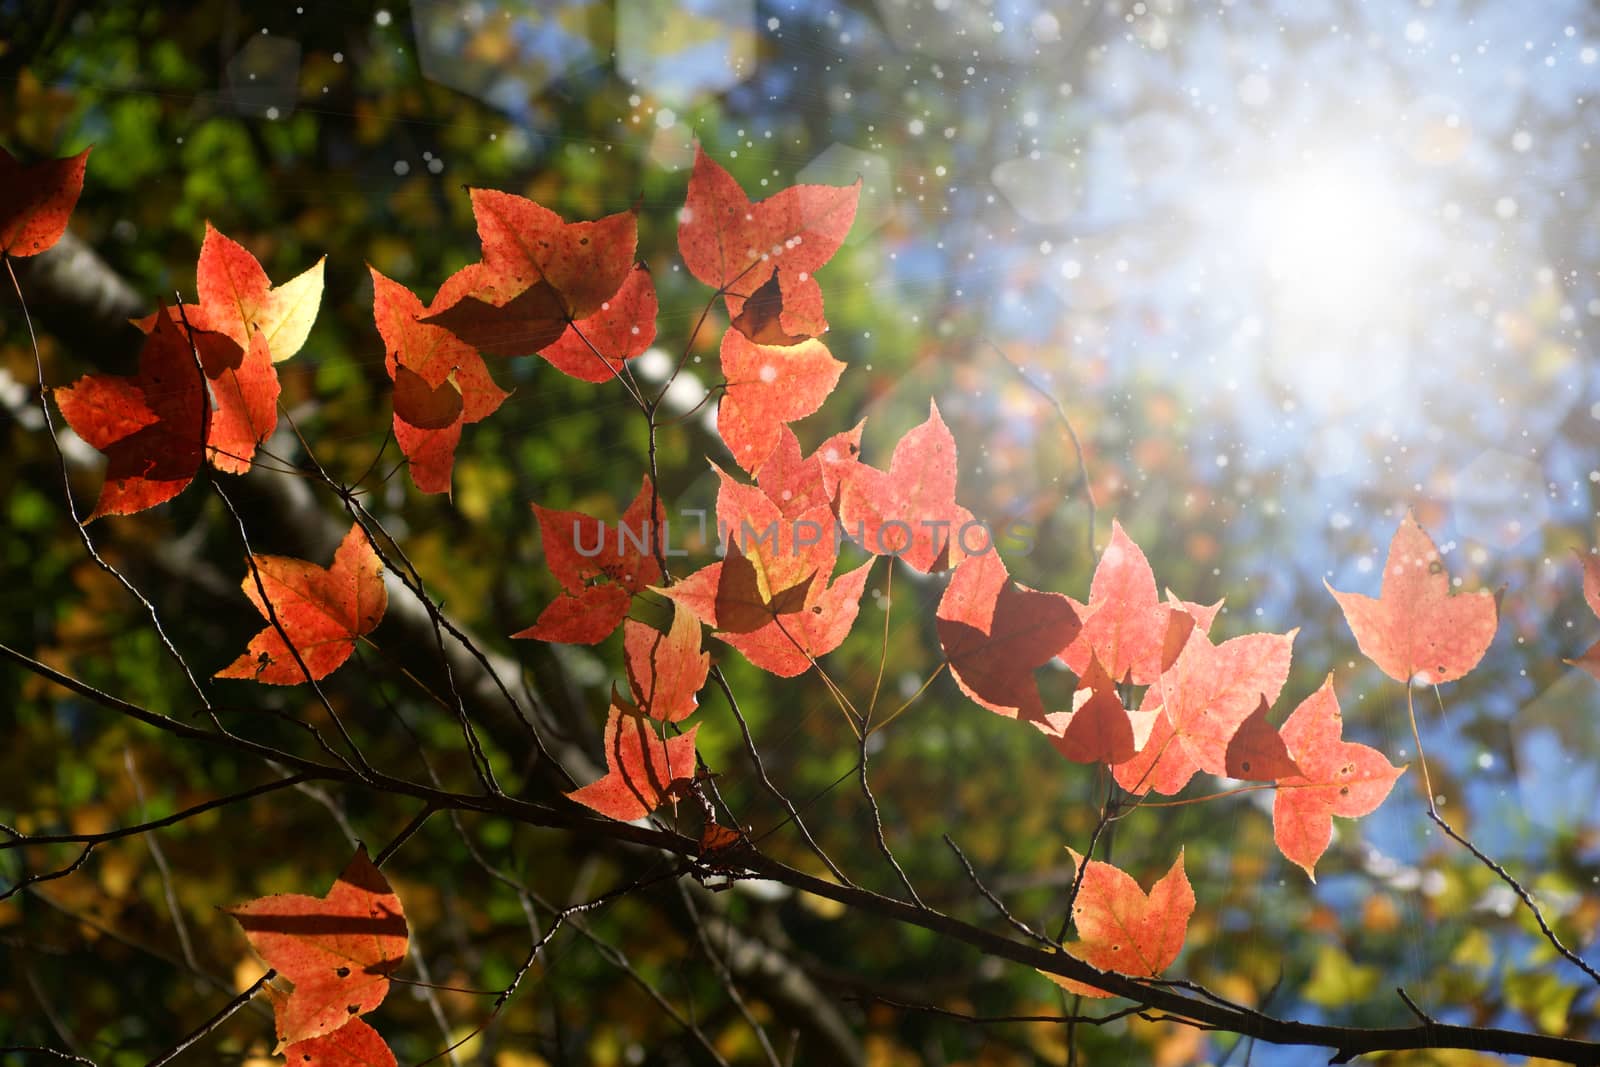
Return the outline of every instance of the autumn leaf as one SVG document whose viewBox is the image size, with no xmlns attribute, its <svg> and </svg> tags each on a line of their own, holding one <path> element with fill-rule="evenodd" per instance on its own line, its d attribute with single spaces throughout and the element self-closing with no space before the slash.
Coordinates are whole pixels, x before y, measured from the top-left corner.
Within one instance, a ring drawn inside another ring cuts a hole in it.
<svg viewBox="0 0 1600 1067">
<path fill-rule="evenodd" d="M 207 458 L 216 469 L 237 474 L 249 471 L 256 448 L 270 436 L 277 424 L 280 386 L 264 334 L 256 333 L 250 337 L 248 350 L 241 347 L 232 337 L 212 325 L 214 317 L 201 305 L 167 308 L 166 313 L 192 343 L 206 378 L 213 407 L 207 438 Z M 160 311 L 135 321 L 136 326 L 149 333 Z"/>
<path fill-rule="evenodd" d="M 409 289 L 368 266 L 374 283 L 374 318 L 385 347 L 385 366 L 396 386 L 393 428 L 398 445 L 407 457 L 413 482 L 425 493 L 449 492 L 455 453 L 464 425 L 481 421 L 497 410 L 509 394 L 495 383 L 477 350 L 454 336 L 449 330 L 419 321 L 430 310 L 453 303 L 468 288 L 479 283 L 479 276 L 468 267 L 446 281 L 427 310 Z"/>
<path fill-rule="evenodd" d="M 274 287 L 258 260 L 243 246 L 220 233 L 208 221 L 196 273 L 197 291 L 210 328 L 223 332 L 248 352 L 253 335 L 263 335 L 272 363 L 283 362 L 303 347 L 319 309 L 323 286 L 325 257 L 282 285 Z"/>
<path fill-rule="evenodd" d="M 264 334 L 255 334 L 238 367 L 227 369 L 208 380 L 215 407 L 208 436 L 208 457 L 213 466 L 225 472 L 241 474 L 250 469 L 257 448 L 271 436 L 278 423 L 278 404 L 281 388 Z"/>
<path fill-rule="evenodd" d="M 784 678 L 807 672 L 815 659 L 839 647 L 855 623 L 871 562 L 831 580 L 838 553 L 833 516 L 827 503 L 813 504 L 808 510 L 791 515 L 760 486 L 744 485 L 719 469 L 718 526 L 725 540 L 725 558 L 658 592 L 689 609 L 716 632 L 714 636 L 738 649 L 753 665 Z"/>
<path fill-rule="evenodd" d="M 701 651 L 701 628 L 693 613 L 683 606 L 674 604 L 672 623 L 665 633 L 634 620 L 624 622 L 624 659 L 633 697 L 642 712 L 651 718 L 668 722 L 682 721 L 697 708 L 697 695 L 706 682 L 710 664 L 709 653 Z"/>
<path fill-rule="evenodd" d="M 607 523 L 579 512 L 551 510 L 532 505 L 538 520 L 546 564 L 565 592 L 543 610 L 535 624 L 511 636 L 574 644 L 595 644 L 611 634 L 623 621 L 633 596 L 660 579 L 660 569 L 653 553 L 654 540 L 659 534 L 664 513 L 658 504 L 654 523 L 650 522 L 651 484 L 646 475 L 639 492 L 618 523 Z"/>
<path fill-rule="evenodd" d="M 1115 682 L 1095 658 L 1079 681 L 1071 712 L 1050 712 L 1033 724 L 1047 735 L 1065 758 L 1079 763 L 1116 765 L 1132 758 L 1138 750 L 1140 739 L 1132 719 L 1117 693 Z"/>
<path fill-rule="evenodd" d="M 861 188 L 860 180 L 851 186 L 795 185 L 782 190 L 765 200 L 752 203 L 734 178 L 698 147 L 678 230 L 679 247 L 690 273 L 698 280 L 723 292 L 730 317 L 739 322 L 745 304 L 775 277 L 781 309 L 776 316 L 777 328 L 788 337 L 812 337 L 827 331 L 822 294 L 814 273 L 838 251 L 853 221 Z M 762 318 L 771 319 L 770 306 Z M 771 335 L 756 326 L 759 335 Z"/>
<path fill-rule="evenodd" d="M 1302 774 L 1278 729 L 1273 728 L 1269 720 L 1270 704 L 1264 696 L 1255 710 L 1242 722 L 1228 742 L 1225 754 L 1225 772 L 1229 777 L 1242 780 L 1269 781 Z"/>
<path fill-rule="evenodd" d="M 382 564 L 359 525 L 353 525 L 339 546 L 329 569 L 290 557 L 253 554 L 254 569 L 243 578 L 242 589 L 269 624 L 252 639 L 247 651 L 215 677 L 253 680 L 267 684 L 292 685 L 308 680 L 295 657 L 296 652 L 313 680 L 319 680 L 343 664 L 353 652 L 357 638 L 375 629 L 387 608 L 387 593 L 381 576 Z M 258 574 L 273 612 L 269 615 L 256 580 Z M 277 626 L 270 624 L 271 614 L 276 616 Z"/>
<path fill-rule="evenodd" d="M 723 627 L 718 611 L 720 605 L 726 615 L 729 604 L 740 600 L 739 579 L 724 583 L 725 561 L 709 565 L 669 587 L 656 590 L 684 607 L 716 632 L 712 635 L 740 651 L 754 666 L 780 677 L 795 677 L 808 671 L 815 660 L 839 647 L 855 622 L 871 563 L 865 564 L 832 580 L 810 574 L 778 601 L 739 610 L 749 617 L 735 620 L 735 625 L 750 625 L 748 631 Z"/>
<path fill-rule="evenodd" d="M 755 666 L 779 677 L 795 677 L 809 669 L 814 661 L 838 648 L 852 628 L 858 616 L 860 602 L 872 567 L 872 560 L 831 579 L 819 577 L 808 585 L 804 601 L 794 613 L 780 613 L 760 627 L 743 633 L 720 631 L 714 635 L 736 649 Z"/>
<path fill-rule="evenodd" d="M 614 693 L 604 733 L 604 755 L 608 773 L 596 781 L 567 794 L 569 798 L 601 814 L 620 821 L 630 821 L 644 817 L 658 808 L 672 790 L 692 780 L 696 769 L 695 741 L 698 725 L 676 737 L 664 738 L 656 733 L 657 725 Z"/>
<path fill-rule="evenodd" d="M 795 677 L 808 671 L 815 660 L 838 648 L 853 627 L 872 565 L 871 561 L 832 579 L 809 576 L 792 590 L 803 593 L 803 600 L 796 604 L 793 594 L 763 608 L 759 625 L 743 632 L 719 627 L 718 594 L 723 591 L 723 562 L 711 564 L 660 592 L 684 606 L 716 631 L 713 636 L 739 650 L 754 666 L 780 677 Z M 722 598 L 724 606 L 738 594 L 724 591 Z"/>
<path fill-rule="evenodd" d="M 736 634 L 748 633 L 776 620 L 780 616 L 802 610 L 816 577 L 816 570 L 810 571 L 791 584 L 778 585 L 775 577 L 768 573 L 759 554 L 747 555 L 737 543 L 730 545 L 720 567 L 719 578 L 714 596 L 716 625 L 725 632 Z"/>
<path fill-rule="evenodd" d="M 293 1043 L 284 1043 L 285 1009 L 293 998 L 268 985 L 267 994 L 273 1005 L 282 1053 L 290 1067 L 398 1067 L 396 1057 L 377 1031 L 359 1017 L 351 1017 L 336 1029 L 322 1035 Z"/>
<path fill-rule="evenodd" d="M 1132 877 L 1109 863 L 1089 859 L 1073 907 L 1072 920 L 1079 939 L 1065 946 L 1065 952 L 1101 970 L 1143 978 L 1157 978 L 1174 962 L 1182 947 L 1196 902 L 1180 853 L 1171 868 L 1146 894 Z M 1046 974 L 1050 979 L 1073 993 L 1100 998 L 1112 995 L 1097 988 L 1059 976 Z M 1084 858 L 1072 850 L 1075 868 L 1085 863 Z"/>
<path fill-rule="evenodd" d="M 1583 590 L 1585 599 L 1592 612 L 1600 617 L 1600 558 L 1592 553 L 1577 553 L 1583 572 Z M 1564 660 L 1568 665 L 1580 667 L 1600 681 L 1600 642 L 1596 642 L 1577 658 Z"/>
<path fill-rule="evenodd" d="M 1115 779 L 1125 790 L 1141 795 L 1152 790 L 1169 795 L 1180 791 L 1197 771 L 1225 775 L 1228 744 L 1263 699 L 1274 702 L 1287 679 L 1296 629 L 1286 634 L 1249 634 L 1216 645 L 1196 627 L 1173 664 L 1146 693 L 1146 704 L 1163 708 L 1143 749 L 1132 759 L 1114 768 Z"/>
<path fill-rule="evenodd" d="M 140 354 L 138 373 L 133 376 L 91 375 L 54 392 L 58 406 L 74 432 L 108 457 L 105 478 L 96 506 L 85 522 L 107 515 L 132 514 L 173 498 L 187 486 L 199 470 L 210 426 L 211 408 L 203 377 L 184 329 L 164 312 L 158 313 Z"/>
<path fill-rule="evenodd" d="M 1032 672 L 1052 659 L 1081 625 L 1078 614 L 1064 595 L 1033 590 L 1012 580 L 998 554 L 992 551 L 969 557 L 956 568 L 936 610 L 936 629 L 951 671 L 961 689 L 976 702 L 1001 715 L 1030 721 L 1044 719 L 1044 708 Z"/>
<path fill-rule="evenodd" d="M 621 289 L 634 265 L 637 240 L 637 220 L 632 212 L 617 213 L 595 221 L 565 222 L 559 215 L 524 197 L 493 190 L 471 189 L 470 196 L 482 249 L 482 266 L 503 301 L 545 282 L 558 298 L 568 320 L 582 320 L 594 314 Z"/>
<path fill-rule="evenodd" d="M 799 588 L 815 576 L 821 581 L 831 574 L 838 554 L 832 512 L 823 504 L 792 518 L 758 485 L 745 485 L 717 467 L 719 483 L 716 514 L 720 536 L 724 539 L 728 555 L 719 586 L 717 617 L 707 623 L 725 631 L 746 632 L 756 626 L 743 626 L 725 612 L 736 605 L 755 603 L 758 611 L 768 616 L 755 624 L 769 621 L 772 613 L 766 610 L 779 595 Z M 799 609 L 808 593 L 801 590 L 798 601 L 786 601 L 778 614 Z M 741 555 L 748 567 L 733 558 Z M 760 595 L 751 599 L 752 590 Z"/>
<path fill-rule="evenodd" d="M 448 283 L 455 303 L 434 302 L 439 309 L 423 317 L 422 322 L 449 330 L 461 342 L 490 355 L 510 358 L 538 353 L 564 374 L 597 384 L 618 377 L 625 362 L 642 354 L 655 338 L 658 304 L 650 273 L 640 264 L 627 274 L 621 286 L 589 316 L 571 321 L 565 299 L 548 281 L 540 281 L 508 297 L 503 289 L 507 283 L 482 262 L 463 268 Z"/>
<path fill-rule="evenodd" d="M 1450 579 L 1434 542 L 1408 512 L 1392 539 L 1378 600 L 1358 593 L 1343 593 L 1324 583 L 1340 605 L 1364 655 L 1395 681 L 1438 685 L 1461 677 L 1479 662 L 1497 630 L 1497 606 L 1490 591 L 1452 595 Z"/>
<path fill-rule="evenodd" d="M 1113 679 L 1142 686 L 1153 684 L 1161 674 L 1163 647 L 1173 612 L 1181 608 L 1160 601 L 1154 576 L 1144 552 L 1113 519 L 1111 537 L 1100 558 L 1092 580 L 1088 605 L 1073 603 L 1085 617 L 1082 630 L 1059 655 L 1070 670 L 1082 677 L 1093 658 L 1099 661 Z M 1206 607 L 1186 605 L 1202 632 L 1207 631 L 1221 604 Z"/>
<path fill-rule="evenodd" d="M 4 149 L 0 147 L 0 254 L 12 257 L 26 257 L 38 254 L 52 247 L 64 233 L 70 216 L 80 196 L 91 146 L 74 156 L 62 159 L 46 160 L 27 166 L 21 164 Z"/>
<path fill-rule="evenodd" d="M 733 849 L 745 847 L 748 843 L 746 834 L 737 829 L 723 826 L 713 821 L 708 821 L 704 826 L 698 842 L 698 854 L 703 861 L 717 853 L 725 853 Z"/>
<path fill-rule="evenodd" d="M 280 1048 L 330 1034 L 381 1003 L 389 990 L 389 975 L 399 968 L 406 955 L 408 932 L 402 904 L 362 846 L 324 897 L 280 893 L 222 909 L 238 922 L 256 953 L 295 986 L 277 1014 Z"/>
<path fill-rule="evenodd" d="M 620 289 L 589 316 L 570 323 L 554 342 L 540 350 L 540 355 L 553 366 L 572 377 L 595 383 L 611 381 L 626 362 L 643 354 L 655 340 L 658 302 L 651 274 L 642 264 L 628 274 Z"/>
<path fill-rule="evenodd" d="M 421 430 L 437 430 L 449 427 L 459 420 L 464 410 L 464 399 L 454 383 L 449 378 L 433 387 L 421 376 L 402 363 L 395 366 L 393 404 L 395 417 Z"/>
<path fill-rule="evenodd" d="M 730 325 L 753 342 L 762 345 L 786 346 L 797 345 L 808 339 L 806 334 L 790 334 L 783 327 L 784 300 L 779 277 L 775 274 L 745 300 L 739 313 L 731 318 Z"/>
<path fill-rule="evenodd" d="M 1295 758 L 1301 773 L 1280 778 L 1273 806 L 1274 838 L 1281 852 L 1315 880 L 1314 866 L 1331 842 L 1332 814 L 1351 819 L 1369 814 L 1381 804 L 1405 768 L 1392 766 L 1382 754 L 1371 747 L 1342 740 L 1342 716 L 1329 675 L 1320 688 L 1297 707 L 1281 729 L 1281 736 Z"/>
<path fill-rule="evenodd" d="M 450 306 L 420 318 L 421 322 L 448 330 L 460 340 L 482 353 L 504 357 L 516 357 L 535 353 L 553 343 L 567 328 L 566 307 L 560 295 L 548 282 L 538 281 L 500 306 L 472 294 L 462 297 Z"/>
<path fill-rule="evenodd" d="M 249 471 L 256 450 L 276 429 L 281 388 L 274 364 L 290 358 L 303 346 L 318 311 L 323 287 L 324 259 L 281 286 L 274 287 L 258 260 L 246 249 L 207 224 L 195 275 L 200 303 L 167 312 L 190 330 L 207 377 L 214 408 L 208 439 L 208 457 L 214 468 L 237 475 Z M 150 315 L 134 323 L 147 333 L 152 329 L 157 315 Z"/>
<path fill-rule="evenodd" d="M 845 364 L 832 357 L 825 345 L 813 338 L 791 348 L 755 344 L 735 329 L 725 332 L 721 346 L 721 366 L 727 383 L 718 407 L 717 429 L 742 469 L 755 473 L 777 446 L 784 425 L 818 411 L 839 380 Z"/>
<path fill-rule="evenodd" d="M 956 503 L 957 461 L 955 442 L 936 405 L 930 402 L 930 418 L 907 432 L 895 446 L 887 472 L 862 463 L 852 466 L 842 481 L 838 514 L 848 533 L 858 537 L 864 549 L 875 554 L 895 555 L 917 570 L 925 572 L 960 561 L 962 532 L 973 516 Z"/>
<path fill-rule="evenodd" d="M 833 508 L 837 501 L 841 483 L 858 462 L 861 436 L 865 425 L 864 420 L 852 429 L 827 438 L 810 456 L 803 456 L 799 440 L 788 426 L 779 426 L 778 442 L 756 471 L 757 484 L 785 517 L 795 517 L 819 507 Z"/>
</svg>

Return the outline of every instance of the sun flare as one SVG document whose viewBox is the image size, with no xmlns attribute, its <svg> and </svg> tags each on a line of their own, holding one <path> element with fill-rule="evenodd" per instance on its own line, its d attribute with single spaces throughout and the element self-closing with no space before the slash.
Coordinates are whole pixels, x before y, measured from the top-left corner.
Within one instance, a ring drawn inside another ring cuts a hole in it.
<svg viewBox="0 0 1600 1067">
<path fill-rule="evenodd" d="M 1291 171 L 1269 180 L 1258 195 L 1253 220 L 1255 249 L 1269 278 L 1275 303 L 1291 318 L 1321 324 L 1334 320 L 1352 324 L 1392 326 L 1403 309 L 1407 268 L 1414 226 L 1397 189 L 1368 167 L 1346 164 Z"/>
</svg>

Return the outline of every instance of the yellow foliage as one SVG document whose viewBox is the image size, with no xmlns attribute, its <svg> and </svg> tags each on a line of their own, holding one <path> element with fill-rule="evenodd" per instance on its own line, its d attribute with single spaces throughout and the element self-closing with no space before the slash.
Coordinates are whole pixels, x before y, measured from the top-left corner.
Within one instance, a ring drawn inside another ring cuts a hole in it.
<svg viewBox="0 0 1600 1067">
<path fill-rule="evenodd" d="M 1356 964 L 1341 948 L 1331 944 L 1323 944 L 1318 949 L 1311 976 L 1303 991 L 1306 999 L 1320 1006 L 1332 1008 L 1346 1006 L 1362 1001 L 1372 994 L 1381 979 L 1381 972 L 1375 966 Z"/>
</svg>

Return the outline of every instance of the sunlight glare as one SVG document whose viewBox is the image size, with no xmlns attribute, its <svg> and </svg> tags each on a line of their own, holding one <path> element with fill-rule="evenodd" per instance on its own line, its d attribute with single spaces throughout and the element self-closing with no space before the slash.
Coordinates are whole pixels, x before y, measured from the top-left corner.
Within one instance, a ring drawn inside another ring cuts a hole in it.
<svg viewBox="0 0 1600 1067">
<path fill-rule="evenodd" d="M 1293 318 L 1318 322 L 1341 321 L 1348 325 L 1393 326 L 1396 313 L 1403 310 L 1405 271 L 1413 227 L 1394 188 L 1354 167 L 1329 167 L 1292 172 L 1268 182 L 1257 201 L 1254 225 L 1257 248 L 1271 281 L 1275 299 Z"/>
</svg>

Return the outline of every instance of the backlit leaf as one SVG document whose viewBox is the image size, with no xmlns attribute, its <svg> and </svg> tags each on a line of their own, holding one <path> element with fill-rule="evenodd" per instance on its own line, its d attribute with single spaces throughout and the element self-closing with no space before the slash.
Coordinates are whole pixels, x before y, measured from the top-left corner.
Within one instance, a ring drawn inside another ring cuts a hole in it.
<svg viewBox="0 0 1600 1067">
<path fill-rule="evenodd" d="M 246 652 L 215 676 L 282 685 L 296 684 L 309 680 L 294 656 L 297 652 L 313 680 L 321 679 L 344 663 L 352 653 L 357 639 L 376 628 L 387 608 L 387 593 L 382 578 L 382 564 L 359 525 L 353 525 L 340 545 L 329 568 L 293 558 L 269 555 L 253 555 L 255 570 L 246 574 L 241 586 L 268 625 L 252 639 Z M 257 573 L 278 624 L 273 626 L 257 585 Z"/>
<path fill-rule="evenodd" d="M 1146 894 L 1132 877 L 1111 864 L 1089 859 L 1071 917 L 1079 940 L 1068 944 L 1065 951 L 1101 970 L 1139 977 L 1160 977 L 1180 953 L 1196 903 L 1180 853 L 1171 868 Z M 1053 975 L 1046 975 L 1069 991 L 1091 997 L 1106 997 L 1111 995 L 1088 985 Z M 1076 867 L 1086 862 L 1076 851 L 1071 852 Z"/>
<path fill-rule="evenodd" d="M 673 738 L 658 734 L 659 725 L 614 695 L 605 728 L 603 744 L 607 773 L 596 781 L 567 794 L 569 798 L 601 814 L 620 821 L 631 821 L 649 815 L 664 802 L 671 790 L 691 782 L 695 773 L 695 737 L 699 726 Z"/>
<path fill-rule="evenodd" d="M 370 1011 L 382 1002 L 389 989 L 389 976 L 403 964 L 409 932 L 400 900 L 361 846 L 325 897 L 280 893 L 223 909 L 238 922 L 255 951 L 295 987 L 277 1013 L 280 1048 L 335 1032 L 357 1016 Z"/>
<path fill-rule="evenodd" d="M 1497 630 L 1497 609 L 1493 593 L 1451 594 L 1449 575 L 1434 543 L 1409 512 L 1393 537 L 1383 574 L 1380 597 L 1376 599 L 1361 594 L 1341 592 L 1324 583 L 1339 603 L 1363 653 L 1388 676 L 1403 683 L 1438 684 L 1458 679 L 1478 664 Z"/>
<path fill-rule="evenodd" d="M 53 246 L 61 237 L 80 195 L 90 147 L 69 158 L 42 161 L 28 166 L 22 165 L 4 149 L 0 147 L 0 253 L 14 257 L 33 256 Z"/>
</svg>

